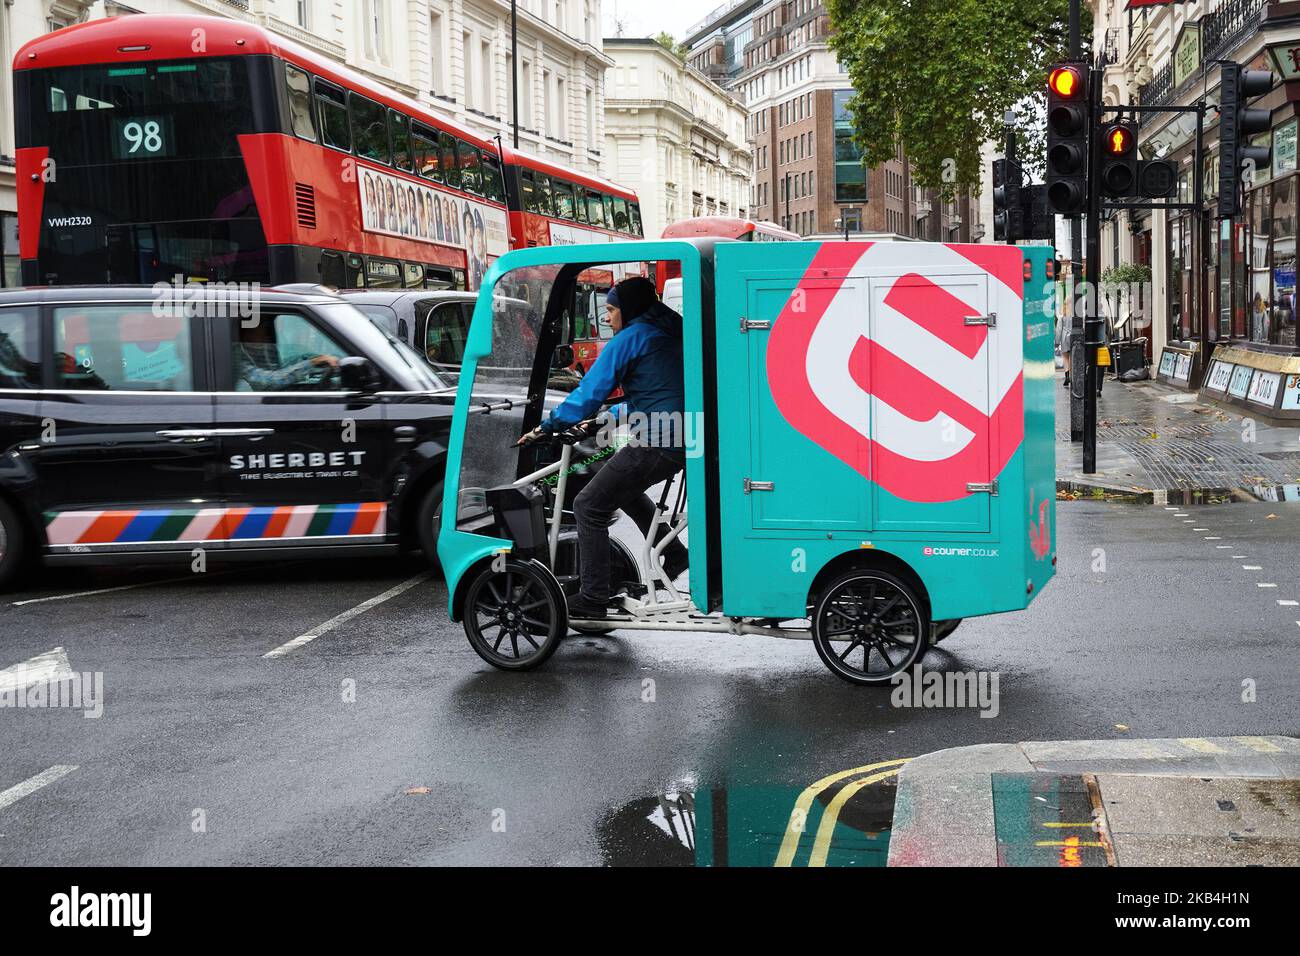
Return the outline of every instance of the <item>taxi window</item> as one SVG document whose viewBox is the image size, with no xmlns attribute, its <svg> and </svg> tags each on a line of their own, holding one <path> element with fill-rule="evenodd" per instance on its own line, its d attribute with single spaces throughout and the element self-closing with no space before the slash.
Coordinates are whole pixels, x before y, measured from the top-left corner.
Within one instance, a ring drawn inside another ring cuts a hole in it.
<svg viewBox="0 0 1300 956">
<path fill-rule="evenodd" d="M 233 322 L 232 361 L 235 390 L 262 392 L 295 391 L 336 391 L 340 388 L 335 371 L 340 360 L 351 354 L 306 317 L 296 313 L 268 314 L 264 312 L 251 324 Z"/>
<path fill-rule="evenodd" d="M 54 339 L 57 388 L 83 390 L 160 391 L 193 391 L 193 358 L 190 339 L 190 323 L 180 308 L 170 312 L 144 303 L 100 306 L 72 306 L 56 308 L 54 314 Z"/>
<path fill-rule="evenodd" d="M 39 388 L 40 384 L 40 365 L 37 332 L 37 311 L 32 308 L 0 308 L 0 388 L 15 389 Z"/>
</svg>

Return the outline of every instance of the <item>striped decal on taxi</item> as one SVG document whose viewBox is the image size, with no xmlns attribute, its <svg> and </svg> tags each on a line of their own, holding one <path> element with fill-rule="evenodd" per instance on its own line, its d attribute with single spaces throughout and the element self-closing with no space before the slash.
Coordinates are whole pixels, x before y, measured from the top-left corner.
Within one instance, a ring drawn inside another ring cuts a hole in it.
<svg viewBox="0 0 1300 956">
<path fill-rule="evenodd" d="M 47 539 L 50 546 L 110 544 L 236 541 L 300 538 L 382 536 L 386 533 L 386 502 L 364 502 L 360 503 L 285 506 L 152 509 L 47 512 L 44 516 Z"/>
</svg>

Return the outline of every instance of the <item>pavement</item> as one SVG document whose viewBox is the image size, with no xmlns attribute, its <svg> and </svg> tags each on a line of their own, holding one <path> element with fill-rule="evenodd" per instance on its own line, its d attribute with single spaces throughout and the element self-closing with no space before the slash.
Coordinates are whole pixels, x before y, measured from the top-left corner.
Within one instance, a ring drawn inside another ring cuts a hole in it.
<svg viewBox="0 0 1300 956">
<path fill-rule="evenodd" d="M 1155 504 L 1294 499 L 1300 494 L 1300 430 L 1199 401 L 1197 393 L 1153 381 L 1122 383 L 1108 378 L 1098 399 L 1097 470 L 1092 476 L 1082 473 L 1082 444 L 1070 442 L 1069 393 L 1057 371 L 1057 485 L 1060 496 L 1113 496 Z"/>
<path fill-rule="evenodd" d="M 1294 866 L 1300 863 L 1300 738 L 1277 736 L 1246 736 L 1221 738 L 1097 740 L 978 745 L 945 750 L 912 760 L 898 774 L 896 803 L 888 855 L 889 866 L 1182 866 Z"/>
</svg>

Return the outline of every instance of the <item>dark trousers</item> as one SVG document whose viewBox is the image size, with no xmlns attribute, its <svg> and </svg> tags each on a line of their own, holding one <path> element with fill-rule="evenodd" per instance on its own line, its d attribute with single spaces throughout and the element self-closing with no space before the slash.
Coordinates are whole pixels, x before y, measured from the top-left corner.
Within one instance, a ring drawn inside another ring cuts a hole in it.
<svg viewBox="0 0 1300 956">
<path fill-rule="evenodd" d="M 684 467 L 683 462 L 667 456 L 653 447 L 628 445 L 616 452 L 574 500 L 574 509 L 578 532 L 580 571 L 580 596 L 586 602 L 604 604 L 610 597 L 610 560 L 609 529 L 619 509 L 628 514 L 647 539 L 657 506 L 645 493 L 647 488 L 669 479 Z M 664 557 L 670 563 L 685 556 L 685 547 L 678 540 L 665 550 Z"/>
</svg>

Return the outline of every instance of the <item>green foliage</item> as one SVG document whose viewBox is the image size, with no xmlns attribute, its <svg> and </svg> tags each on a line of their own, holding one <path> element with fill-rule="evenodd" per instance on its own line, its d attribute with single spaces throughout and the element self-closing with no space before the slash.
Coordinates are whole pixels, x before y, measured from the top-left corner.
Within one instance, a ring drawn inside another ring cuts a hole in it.
<svg viewBox="0 0 1300 956">
<path fill-rule="evenodd" d="M 687 48 L 684 43 L 679 43 L 672 35 L 665 31 L 662 31 L 653 38 L 655 42 L 662 46 L 680 60 L 685 61 L 687 53 Z"/>
<path fill-rule="evenodd" d="M 848 106 L 866 165 L 874 167 L 894 157 L 899 145 L 905 150 L 918 185 L 938 189 L 946 200 L 963 191 L 977 192 L 980 184 L 980 148 L 985 141 L 1004 142 L 1003 116 L 1009 109 L 1017 112 L 1021 155 L 1031 166 L 1041 166 L 1042 131 L 1048 69 L 1068 54 L 1068 0 L 828 0 L 834 30 L 831 43 L 856 92 Z M 1091 31 L 1088 7 L 1084 4 L 1081 34 L 1086 40 Z"/>
<path fill-rule="evenodd" d="M 1110 267 L 1103 271 L 1099 284 L 1102 291 L 1108 293 L 1119 290 L 1124 287 L 1149 283 L 1152 275 L 1150 266 L 1130 263 L 1125 263 Z"/>
</svg>

